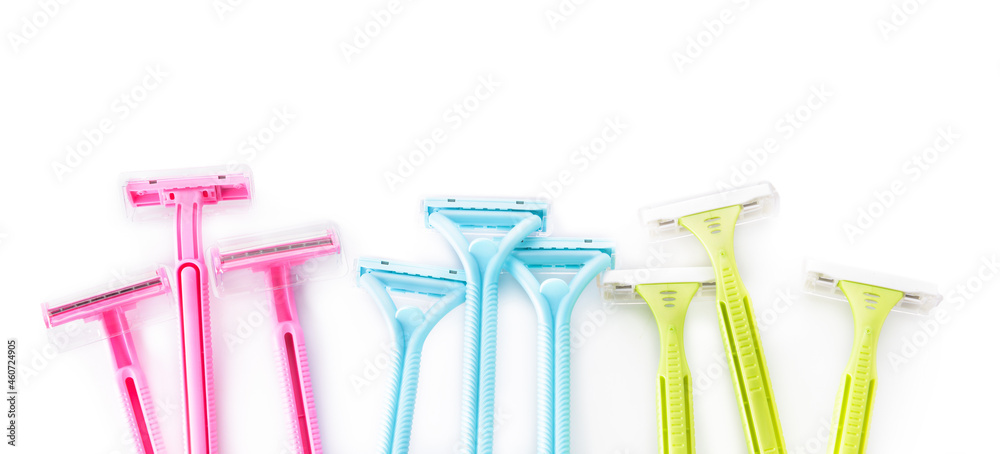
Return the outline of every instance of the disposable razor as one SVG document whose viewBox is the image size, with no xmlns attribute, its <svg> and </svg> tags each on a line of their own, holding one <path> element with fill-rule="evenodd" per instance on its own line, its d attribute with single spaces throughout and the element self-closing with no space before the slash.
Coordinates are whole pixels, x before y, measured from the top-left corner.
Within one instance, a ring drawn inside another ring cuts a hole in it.
<svg viewBox="0 0 1000 454">
<path fill-rule="evenodd" d="M 642 210 L 639 217 L 655 239 L 662 239 L 693 234 L 707 250 L 714 268 L 720 325 L 734 386 L 741 412 L 749 452 L 755 454 L 784 454 L 786 451 L 776 405 L 749 295 L 738 272 L 734 252 L 734 233 L 737 224 L 765 218 L 776 212 L 778 207 L 778 195 L 768 182 L 729 191 Z"/>
<path fill-rule="evenodd" d="M 116 371 L 115 376 L 129 419 L 138 452 L 145 454 L 160 454 L 165 452 L 155 416 L 155 411 L 145 375 L 141 366 L 131 332 L 130 322 L 125 313 L 135 310 L 139 303 L 170 293 L 166 269 L 159 267 L 156 271 L 110 291 L 101 291 L 95 295 L 56 305 L 44 304 L 45 324 L 49 328 L 80 320 L 86 323 L 100 322 L 108 342 Z"/>
<path fill-rule="evenodd" d="M 943 297 L 934 284 L 817 261 L 808 261 L 806 265 L 805 289 L 808 293 L 849 302 L 853 315 L 855 336 L 852 351 L 836 402 L 833 430 L 828 446 L 828 454 L 863 454 L 866 450 L 874 398 L 877 385 L 877 346 L 880 332 L 889 313 L 895 311 L 921 315 L 926 315 L 942 301 Z"/>
<path fill-rule="evenodd" d="M 174 277 L 178 297 L 181 326 L 187 448 L 188 454 L 213 454 L 217 451 L 209 302 L 209 280 L 205 260 L 201 229 L 203 209 L 237 201 L 250 201 L 252 194 L 250 171 L 243 173 L 227 173 L 226 168 L 216 169 L 198 169 L 150 173 L 127 179 L 123 188 L 126 205 L 130 212 L 137 207 L 161 206 L 173 211 L 176 230 L 176 262 Z"/>
<path fill-rule="evenodd" d="M 458 199 L 425 199 L 423 208 L 426 226 L 440 232 L 458 254 L 468 279 L 465 310 L 465 339 L 463 381 L 462 442 L 462 453 L 492 454 L 493 434 L 495 413 L 489 397 L 495 392 L 496 332 L 498 313 L 498 290 L 499 276 L 507 258 L 521 240 L 545 231 L 548 209 L 547 203 L 537 201 L 507 200 Z M 470 241 L 471 236 L 500 236 L 499 242 L 482 237 Z"/>
<path fill-rule="evenodd" d="M 380 452 L 384 454 L 408 454 L 417 391 L 422 350 L 426 338 L 442 318 L 465 301 L 465 274 L 461 271 L 443 268 L 393 262 L 377 259 L 363 258 L 358 261 L 358 282 L 376 301 L 392 332 L 396 349 L 390 374 L 391 392 Z M 421 295 L 436 300 L 426 312 L 415 306 L 400 307 L 393 298 L 393 294 Z"/>
<path fill-rule="evenodd" d="M 289 392 L 288 396 L 296 443 L 301 454 L 322 454 L 322 449 L 317 414 L 314 402 L 304 336 L 295 301 L 294 285 L 306 279 L 299 269 L 311 261 L 320 261 L 341 254 L 340 242 L 332 225 L 281 232 L 261 241 L 257 238 L 243 238 L 221 242 L 219 246 L 212 248 L 210 254 L 217 288 L 222 284 L 224 276 L 230 271 L 247 270 L 264 275 L 264 288 L 269 291 L 274 308 L 278 349 L 282 358 Z"/>
<path fill-rule="evenodd" d="M 604 270 L 613 266 L 614 243 L 603 240 L 564 238 L 528 238 L 519 243 L 507 261 L 506 268 L 525 290 L 533 304 L 538 320 L 536 333 L 537 339 L 537 437 L 536 452 L 568 454 L 570 450 L 570 385 L 571 317 L 572 311 L 584 289 Z M 549 278 L 540 284 L 533 272 L 572 274 L 569 283 L 559 278 Z M 488 403 L 492 408 L 494 395 L 490 394 Z"/>
<path fill-rule="evenodd" d="M 695 298 L 710 299 L 715 293 L 715 273 L 711 267 L 692 267 L 625 270 L 610 270 L 603 273 L 600 283 L 603 298 L 613 304 L 645 304 L 650 308 L 658 326 L 660 342 L 660 359 L 657 380 L 657 387 L 659 450 L 660 454 L 695 454 L 692 381 L 684 346 L 684 323 L 689 306 Z"/>
</svg>

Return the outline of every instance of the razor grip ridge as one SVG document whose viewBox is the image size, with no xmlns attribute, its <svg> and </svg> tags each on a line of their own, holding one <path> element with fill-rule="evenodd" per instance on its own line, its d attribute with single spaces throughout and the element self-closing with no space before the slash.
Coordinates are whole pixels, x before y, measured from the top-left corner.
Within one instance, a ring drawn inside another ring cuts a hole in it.
<svg viewBox="0 0 1000 454">
<path fill-rule="evenodd" d="M 290 406 L 290 414 L 294 436 L 302 454 L 322 454 L 322 448 L 318 423 L 318 418 L 311 383 L 310 372 L 305 344 L 302 340 L 303 335 L 301 327 L 296 323 L 286 322 L 280 324 L 278 328 L 278 345 L 284 361 L 285 375 Z"/>
<path fill-rule="evenodd" d="M 137 366 L 128 366 L 119 369 L 116 378 L 127 414 L 132 435 L 136 443 L 137 451 L 142 454 L 164 454 L 165 449 L 156 419 L 155 410 L 150 392 L 143 373 Z"/>
<path fill-rule="evenodd" d="M 835 432 L 831 437 L 828 446 L 828 454 L 864 454 L 866 447 L 874 398 L 877 386 L 876 355 L 879 335 L 883 325 L 891 310 L 904 296 L 904 292 L 847 281 L 840 281 L 839 286 L 847 298 L 853 312 L 855 331 L 852 352 L 839 392 L 834 414 Z"/>
<path fill-rule="evenodd" d="M 694 454 L 693 395 L 691 376 L 685 353 L 683 329 L 687 311 L 694 296 L 700 288 L 700 283 L 665 283 L 663 284 L 641 284 L 636 286 L 636 290 L 645 301 L 653 313 L 658 326 L 661 350 L 657 384 L 659 441 L 659 453 L 664 454 Z"/>
<path fill-rule="evenodd" d="M 744 423 L 744 429 L 749 452 L 753 454 L 786 454 L 786 450 L 771 383 L 758 332 L 749 295 L 739 275 L 735 259 L 733 242 L 736 223 L 742 206 L 736 205 L 682 217 L 679 222 L 701 242 L 709 254 L 716 275 L 717 291 L 717 306 L 723 338 L 734 386 Z"/>
</svg>

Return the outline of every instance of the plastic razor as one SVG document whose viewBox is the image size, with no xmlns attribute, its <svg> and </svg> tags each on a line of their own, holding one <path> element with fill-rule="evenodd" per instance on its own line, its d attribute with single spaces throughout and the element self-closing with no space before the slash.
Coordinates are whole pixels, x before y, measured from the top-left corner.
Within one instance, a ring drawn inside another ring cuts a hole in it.
<svg viewBox="0 0 1000 454">
<path fill-rule="evenodd" d="M 570 385 L 571 319 L 572 310 L 584 290 L 602 271 L 613 266 L 614 245 L 611 241 L 568 238 L 527 238 L 518 245 L 507 261 L 506 268 L 526 291 L 535 309 L 538 320 L 537 331 L 537 421 L 538 419 L 536 452 L 566 454 L 570 453 Z M 534 273 L 558 273 L 572 275 L 568 283 L 563 279 L 552 277 L 539 284 Z M 486 397 L 491 408 L 495 396 L 491 394 Z"/>
<path fill-rule="evenodd" d="M 174 272 L 181 324 L 187 448 L 188 454 L 214 454 L 217 449 L 217 442 L 214 406 L 212 355 L 209 302 L 209 284 L 201 228 L 203 210 L 236 201 L 248 202 L 253 194 L 250 172 L 230 173 L 224 167 L 219 169 L 197 169 L 150 173 L 127 178 L 123 187 L 126 206 L 130 214 L 137 207 L 161 206 L 173 211 L 176 230 L 176 264 Z"/>
<path fill-rule="evenodd" d="M 298 452 L 305 454 L 322 454 L 322 449 L 317 414 L 314 402 L 304 336 L 295 301 L 294 286 L 310 277 L 305 268 L 318 269 L 320 262 L 333 261 L 341 255 L 341 245 L 333 226 L 317 226 L 277 233 L 266 238 L 254 237 L 224 241 L 209 251 L 217 289 L 224 286 L 225 277 L 238 270 L 246 270 L 264 276 L 262 290 L 269 291 L 275 311 L 276 331 L 279 355 L 283 358 L 285 377 L 288 384 L 290 409 Z"/>
<path fill-rule="evenodd" d="M 461 271 L 443 268 L 393 262 L 377 259 L 363 258 L 358 261 L 358 282 L 376 301 L 392 332 L 396 349 L 390 374 L 391 392 L 380 452 L 384 454 L 408 454 L 419 376 L 419 370 L 423 345 L 429 334 L 442 318 L 465 301 L 465 274 Z M 399 307 L 392 294 L 407 294 L 428 297 L 435 301 L 427 311 L 414 306 Z"/>
<path fill-rule="evenodd" d="M 855 333 L 852 351 L 836 402 L 833 430 L 828 446 L 828 454 L 863 454 L 866 448 L 877 381 L 876 367 L 878 338 L 883 325 L 890 312 L 895 311 L 926 315 L 944 299 L 936 285 L 895 276 L 860 270 L 845 266 L 809 260 L 806 265 L 805 289 L 808 293 L 849 302 L 853 315 Z"/>
<path fill-rule="evenodd" d="M 684 323 L 689 306 L 695 298 L 710 299 L 715 293 L 715 273 L 711 267 L 694 267 L 690 268 L 668 268 L 625 270 L 610 270 L 603 273 L 600 283 L 603 298 L 613 304 L 646 304 L 651 309 L 659 330 L 660 344 L 660 358 L 657 382 L 659 449 L 660 454 L 694 454 L 695 450 L 692 379 L 686 358 L 684 343 Z"/>
<path fill-rule="evenodd" d="M 549 204 L 539 201 L 511 200 L 461 199 L 425 199 L 423 206 L 425 225 L 440 232 L 458 254 L 468 279 L 465 310 L 465 343 L 464 352 L 462 429 L 461 452 L 466 453 L 492 454 L 494 408 L 482 406 L 482 395 L 492 395 L 495 389 L 496 336 L 499 276 L 507 258 L 519 242 L 528 237 L 545 231 Z M 500 236 L 500 241 L 492 241 L 483 235 Z"/>
<path fill-rule="evenodd" d="M 116 371 L 115 375 L 118 388 L 121 393 L 134 436 L 138 452 L 145 454 L 165 453 L 164 447 L 155 418 L 155 411 L 145 375 L 141 366 L 131 332 L 130 322 L 125 313 L 136 309 L 138 304 L 170 293 L 166 268 L 160 268 L 134 281 L 109 291 L 105 289 L 94 293 L 89 296 L 63 304 L 43 304 L 46 326 L 50 328 L 76 321 L 100 323 L 109 344 Z"/>
<path fill-rule="evenodd" d="M 755 454 L 786 454 L 779 417 L 749 295 L 738 272 L 734 252 L 734 233 L 737 224 L 764 218 L 776 212 L 778 207 L 778 195 L 768 182 L 729 191 L 642 210 L 639 216 L 655 238 L 667 238 L 692 234 L 700 241 L 709 254 L 715 272 L 717 304 L 724 344 L 742 417 L 749 452 Z"/>
</svg>

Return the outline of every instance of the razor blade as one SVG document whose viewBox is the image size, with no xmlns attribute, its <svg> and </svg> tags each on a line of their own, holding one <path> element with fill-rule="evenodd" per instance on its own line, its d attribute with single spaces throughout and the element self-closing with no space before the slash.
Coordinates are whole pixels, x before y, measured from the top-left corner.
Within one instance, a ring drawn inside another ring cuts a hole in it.
<svg viewBox="0 0 1000 454">
<path fill-rule="evenodd" d="M 227 291 L 245 288 L 241 271 L 254 272 L 268 271 L 275 268 L 288 268 L 291 273 L 288 285 L 296 285 L 319 276 L 333 276 L 343 274 L 347 267 L 343 265 L 343 258 L 341 244 L 335 228 L 331 223 L 287 230 L 269 234 L 239 237 L 221 241 L 210 249 L 210 268 L 214 271 L 212 275 L 216 288 Z M 264 288 L 254 288 L 253 290 L 275 289 L 274 283 L 270 283 Z"/>
<path fill-rule="evenodd" d="M 637 293 L 636 286 L 645 284 L 688 283 L 697 283 L 701 286 L 695 295 L 696 299 L 712 299 L 716 295 L 714 270 L 710 267 L 678 267 L 672 268 L 635 269 L 631 270 L 607 270 L 600 276 L 598 284 L 603 298 L 607 301 L 618 304 L 640 304 L 645 305 L 646 301 Z"/>
<path fill-rule="evenodd" d="M 779 207 L 779 198 L 774 186 L 767 182 L 723 192 L 710 194 L 640 210 L 640 220 L 654 239 L 669 239 L 692 234 L 680 225 L 680 218 L 720 208 L 738 205 L 742 206 L 737 224 L 755 221 L 775 215 Z"/>
<path fill-rule="evenodd" d="M 534 215 L 541 219 L 542 225 L 538 233 L 546 232 L 549 206 L 546 202 L 531 200 L 504 200 L 440 198 L 430 198 L 423 201 L 424 222 L 426 227 L 431 228 L 429 219 L 431 214 L 438 213 L 444 214 L 462 230 L 486 234 L 501 234 L 512 229 L 522 220 L 529 216 Z"/>
<path fill-rule="evenodd" d="M 368 274 L 373 274 L 386 284 L 389 291 L 438 297 L 442 297 L 456 285 L 464 285 L 467 277 L 463 271 L 452 269 L 371 258 L 360 258 L 357 263 L 359 285 L 361 276 Z"/>
<path fill-rule="evenodd" d="M 894 290 L 904 293 L 903 297 L 892 310 L 917 315 L 927 315 L 942 302 L 943 296 L 935 284 L 903 277 L 860 269 L 849 266 L 813 260 L 808 260 L 805 266 L 805 284 L 804 288 L 807 293 L 823 297 L 846 301 L 846 297 L 839 287 L 840 281 L 847 281 Z"/>
<path fill-rule="evenodd" d="M 76 320 L 92 321 L 102 316 L 105 312 L 116 309 L 129 310 L 134 308 L 138 302 L 166 294 L 170 291 L 166 268 L 160 266 L 155 271 L 144 273 L 131 282 L 109 290 L 105 287 L 99 290 L 88 292 L 86 297 L 75 297 L 61 303 L 49 303 L 43 304 L 44 316 L 46 326 L 50 328 Z"/>
<path fill-rule="evenodd" d="M 572 271 L 580 269 L 588 260 L 598 254 L 607 254 L 611 259 L 611 267 L 614 267 L 615 251 L 615 243 L 611 240 L 567 238 L 553 238 L 531 237 L 520 242 L 511 254 L 511 257 L 521 261 L 530 269 L 552 269 Z"/>
</svg>

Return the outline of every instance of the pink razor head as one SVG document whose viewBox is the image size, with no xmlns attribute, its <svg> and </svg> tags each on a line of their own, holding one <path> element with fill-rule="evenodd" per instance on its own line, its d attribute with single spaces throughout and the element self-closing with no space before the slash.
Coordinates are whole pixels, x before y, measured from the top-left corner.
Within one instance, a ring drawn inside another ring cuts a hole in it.
<svg viewBox="0 0 1000 454">
<path fill-rule="evenodd" d="M 43 304 L 46 327 L 51 328 L 77 320 L 89 322 L 101 319 L 106 312 L 118 309 L 126 311 L 134 309 L 139 302 L 166 294 L 170 291 L 166 268 L 158 267 L 155 271 L 147 274 L 136 281 L 114 289 L 100 293 L 96 295 L 72 300 L 54 307 L 48 303 Z"/>
<path fill-rule="evenodd" d="M 225 167 L 199 168 L 136 173 L 127 176 L 123 185 L 125 200 L 130 216 L 136 207 L 157 206 L 170 206 L 195 200 L 202 206 L 218 205 L 222 202 L 241 201 L 249 202 L 252 198 L 252 177 L 250 171 L 234 172 Z"/>
<path fill-rule="evenodd" d="M 322 274 L 335 274 L 341 270 L 343 264 L 341 244 L 334 226 L 329 224 L 320 224 L 259 236 L 247 236 L 222 241 L 209 251 L 210 267 L 216 288 L 228 292 L 246 290 L 247 283 L 240 282 L 240 270 L 248 270 L 252 272 L 270 271 L 278 267 L 288 269 L 288 280 L 283 285 L 295 285 Z M 249 290 L 261 290 L 272 289 L 282 286 L 280 282 L 267 282 L 264 288 L 257 286 Z M 230 275 L 234 276 L 226 279 L 222 277 Z M 233 285 L 223 284 L 231 281 Z"/>
<path fill-rule="evenodd" d="M 277 343 L 288 391 L 288 399 L 295 442 L 301 454 L 322 454 L 317 411 L 313 398 L 308 360 L 293 287 L 322 274 L 343 263 L 340 241 L 333 226 L 326 224 L 281 232 L 265 236 L 242 237 L 222 242 L 210 251 L 212 274 L 217 292 L 224 289 L 226 293 L 238 293 L 244 290 L 269 290 L 274 308 Z"/>
<path fill-rule="evenodd" d="M 123 400 L 138 450 L 143 454 L 163 454 L 164 447 L 155 418 L 155 409 L 130 328 L 130 321 L 125 315 L 126 311 L 135 310 L 138 303 L 170 294 L 166 268 L 160 266 L 156 271 L 143 276 L 139 279 L 109 291 L 101 290 L 96 295 L 72 300 L 68 303 L 56 305 L 43 304 L 45 324 L 50 328 L 80 320 L 84 322 L 100 321 L 109 346 L 115 370 L 116 384 Z"/>
</svg>

